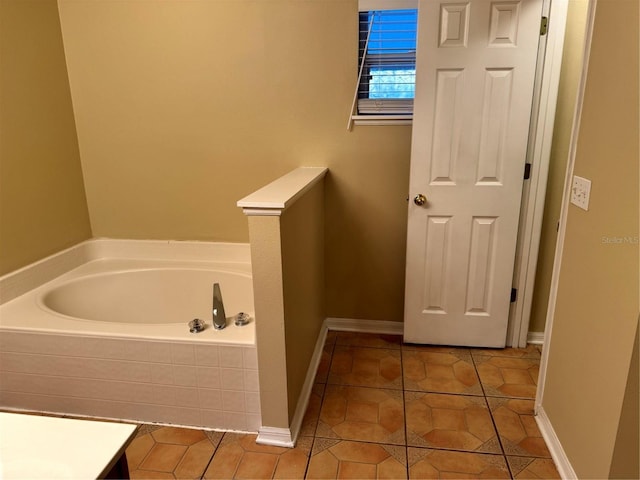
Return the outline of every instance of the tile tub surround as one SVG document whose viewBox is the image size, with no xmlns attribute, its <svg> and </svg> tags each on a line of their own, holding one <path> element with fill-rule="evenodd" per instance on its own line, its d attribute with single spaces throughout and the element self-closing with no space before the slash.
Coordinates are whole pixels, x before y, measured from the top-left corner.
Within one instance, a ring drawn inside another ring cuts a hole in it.
<svg viewBox="0 0 640 480">
<path fill-rule="evenodd" d="M 37 305 L 38 295 L 53 286 L 79 275 L 103 274 L 115 265 L 121 269 L 152 268 L 218 268 L 250 274 L 251 268 L 248 245 L 187 242 L 101 240 L 89 241 L 23 269 L 0 278 L 4 304 L 0 306 L 0 408 L 12 410 L 28 410 L 96 417 L 255 432 L 261 424 L 255 330 L 255 325 L 244 327 L 231 326 L 219 332 L 210 328 L 196 336 L 188 332 L 186 324 L 145 325 L 90 321 L 63 316 L 45 311 Z"/>
<path fill-rule="evenodd" d="M 257 431 L 260 426 L 260 410 L 256 346 L 214 345 L 123 339 L 16 332 L 1 332 L 0 337 L 0 406 L 5 409 L 28 410 L 203 427 L 228 430 Z"/>
</svg>

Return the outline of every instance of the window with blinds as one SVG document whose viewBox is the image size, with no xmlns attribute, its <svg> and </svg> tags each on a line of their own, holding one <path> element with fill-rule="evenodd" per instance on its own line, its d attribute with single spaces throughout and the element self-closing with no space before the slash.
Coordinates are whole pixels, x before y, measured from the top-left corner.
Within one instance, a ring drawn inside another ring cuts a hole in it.
<svg viewBox="0 0 640 480">
<path fill-rule="evenodd" d="M 416 41 L 417 9 L 408 10 L 375 10 L 360 13 L 359 57 L 361 70 L 358 87 L 358 114 L 411 114 L 413 110 L 413 102 L 415 86 Z"/>
<path fill-rule="evenodd" d="M 354 112 L 357 116 L 400 116 L 404 118 L 412 118 L 415 87 L 416 41 L 418 12 L 416 0 L 359 0 L 359 73 Z"/>
</svg>

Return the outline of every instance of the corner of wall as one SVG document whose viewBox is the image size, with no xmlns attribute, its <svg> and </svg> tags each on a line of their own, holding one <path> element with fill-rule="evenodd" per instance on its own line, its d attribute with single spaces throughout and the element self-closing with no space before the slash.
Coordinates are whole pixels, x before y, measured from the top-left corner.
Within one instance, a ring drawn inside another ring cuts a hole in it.
<svg viewBox="0 0 640 480">
<path fill-rule="evenodd" d="M 640 357 L 639 353 L 640 335 L 640 316 L 639 323 L 636 327 L 636 333 L 624 397 L 613 454 L 609 478 L 622 479 L 640 479 L 640 430 L 639 426 L 640 420 L 639 416 L 640 410 Z"/>
<path fill-rule="evenodd" d="M 0 177 L 0 201 L 2 208 L 0 219 L 0 276 L 91 238 L 91 229 L 84 187 L 77 136 L 57 3 L 55 0 L 33 2 L 11 1 L 0 3 L 2 22 L 0 32 L 2 48 L 1 65 L 3 86 L 0 91 L 2 106 L 0 113 L 2 173 Z"/>
</svg>

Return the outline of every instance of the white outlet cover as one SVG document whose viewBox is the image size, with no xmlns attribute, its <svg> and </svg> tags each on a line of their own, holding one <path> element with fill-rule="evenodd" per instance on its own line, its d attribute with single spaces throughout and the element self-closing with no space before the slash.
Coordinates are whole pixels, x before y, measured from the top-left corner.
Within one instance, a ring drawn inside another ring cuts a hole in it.
<svg viewBox="0 0 640 480">
<path fill-rule="evenodd" d="M 591 181 L 582 177 L 574 175 L 572 184 L 571 193 L 571 203 L 588 212 L 589 201 L 591 185 Z"/>
</svg>

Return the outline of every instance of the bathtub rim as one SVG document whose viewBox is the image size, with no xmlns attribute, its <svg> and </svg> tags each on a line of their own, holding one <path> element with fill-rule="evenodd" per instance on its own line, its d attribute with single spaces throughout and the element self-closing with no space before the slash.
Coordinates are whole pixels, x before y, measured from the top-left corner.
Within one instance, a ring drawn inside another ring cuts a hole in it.
<svg viewBox="0 0 640 480">
<path fill-rule="evenodd" d="M 243 244 L 200 242 L 126 240 L 95 239 L 79 244 L 0 278 L 0 292 L 4 293 L 4 302 L 0 304 L 0 332 L 24 332 L 125 339 L 136 339 L 169 342 L 180 342 L 250 346 L 256 344 L 255 315 L 251 312 L 254 321 L 243 327 L 238 327 L 231 323 L 223 330 L 215 330 L 207 319 L 208 327 L 202 332 L 194 334 L 189 332 L 187 323 L 138 325 L 73 318 L 51 310 L 45 311 L 38 306 L 37 300 L 44 292 L 81 276 L 99 266 L 108 271 L 112 264 L 131 262 L 152 265 L 156 262 L 178 266 L 193 268 L 197 265 L 204 269 L 220 269 L 244 275 L 251 274 L 249 245 Z M 50 322 L 52 315 L 56 320 L 55 325 Z"/>
<path fill-rule="evenodd" d="M 212 242 L 169 240 L 149 240 L 92 238 L 60 251 L 13 271 L 0 276 L 0 306 L 66 273 L 91 261 L 110 258 L 173 261 L 171 260 L 194 261 L 203 261 L 236 264 L 251 264 L 250 245 L 246 243 Z"/>
<path fill-rule="evenodd" d="M 67 278 L 62 281 L 56 283 L 52 288 L 44 289 L 38 289 L 38 293 L 35 296 L 35 301 L 38 308 L 48 313 L 64 318 L 92 322 L 103 322 L 119 324 L 132 322 L 127 322 L 93 319 L 77 317 L 63 313 L 51 307 L 47 303 L 47 297 L 52 294 L 57 290 L 67 286 L 80 283 L 85 279 L 91 279 L 126 274 L 130 274 L 159 271 L 161 272 L 170 271 L 181 271 L 209 272 L 213 271 L 226 274 L 235 275 L 249 279 L 253 278 L 250 273 L 232 269 L 217 268 L 218 264 L 212 264 L 210 269 L 206 264 L 198 263 L 193 265 L 177 263 L 184 266 L 150 266 L 146 268 L 132 268 L 112 270 L 107 270 L 99 272 L 93 272 Z M 156 326 L 168 324 L 183 325 L 189 320 L 177 322 L 139 322 L 140 325 Z M 255 313 L 254 309 L 246 312 L 251 316 L 250 323 L 254 321 Z"/>
</svg>

